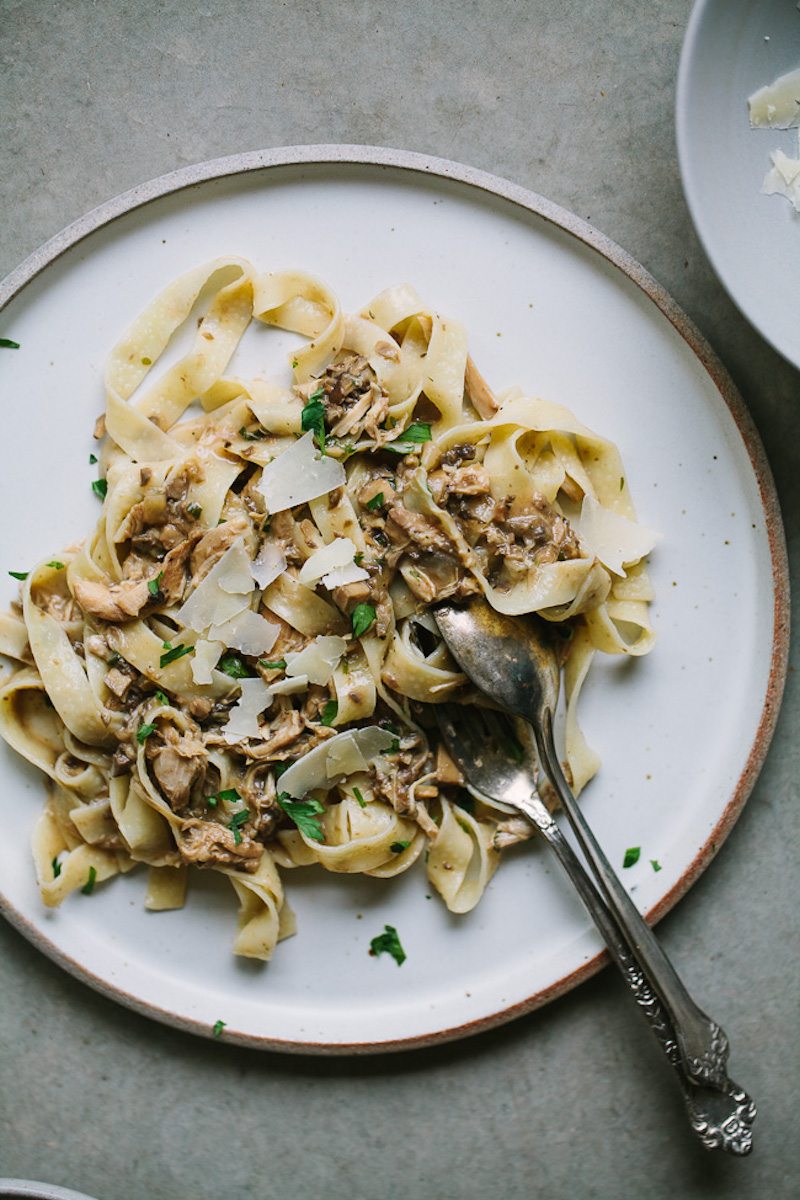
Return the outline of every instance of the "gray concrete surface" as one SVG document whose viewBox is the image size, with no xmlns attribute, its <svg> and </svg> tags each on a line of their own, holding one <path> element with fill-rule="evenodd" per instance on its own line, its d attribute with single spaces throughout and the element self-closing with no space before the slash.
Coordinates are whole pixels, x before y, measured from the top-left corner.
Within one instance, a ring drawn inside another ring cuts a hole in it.
<svg viewBox="0 0 800 1200">
<path fill-rule="evenodd" d="M 760 1101 L 757 1152 L 741 1163 L 707 1155 L 690 1143 L 670 1081 L 608 972 L 538 1014 L 458 1046 L 367 1061 L 284 1058 L 201 1042 L 124 1012 L 61 973 L 5 924 L 0 927 L 0 1174 L 49 1180 L 107 1200 L 163 1200 L 260 1197 L 395 1200 L 499 1198 L 728 1197 L 780 1200 L 800 1193 L 796 1107 L 800 1061 L 797 1018 L 798 685 L 791 674 L 785 706 L 767 766 L 737 828 L 705 877 L 662 925 L 663 937 L 692 987 L 733 1036 L 735 1073 Z M 695 319 L 731 369 L 758 424 L 776 475 L 796 564 L 800 518 L 798 454 L 800 379 L 751 329 L 723 293 L 695 239 L 680 188 L 673 137 L 673 86 L 690 0 L 445 0 L 403 3 L 230 0 L 4 0 L 0 5 L 2 128 L 0 143 L 0 269 L 7 270 L 59 228 L 108 196 L 183 164 L 245 149 L 301 142 L 364 142 L 409 148 L 454 158 L 509 177 L 585 216 L 638 257 Z"/>
</svg>

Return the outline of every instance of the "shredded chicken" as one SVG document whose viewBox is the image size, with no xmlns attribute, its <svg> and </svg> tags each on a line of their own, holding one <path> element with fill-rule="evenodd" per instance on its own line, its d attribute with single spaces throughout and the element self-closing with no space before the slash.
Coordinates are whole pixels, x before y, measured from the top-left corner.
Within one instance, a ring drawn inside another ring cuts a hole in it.
<svg viewBox="0 0 800 1200">
<path fill-rule="evenodd" d="M 381 388 L 376 375 L 365 357 L 350 354 L 330 366 L 321 377 L 297 389 L 305 401 L 322 388 L 325 409 L 324 418 L 326 427 L 333 437 L 346 437 L 355 440 L 364 433 L 374 441 L 382 443 L 397 435 L 380 428 L 388 415 L 388 398 Z M 389 343 L 381 343 L 388 348 Z"/>
<path fill-rule="evenodd" d="M 113 623 L 126 622 L 138 616 L 150 598 L 146 579 L 124 580 L 119 583 L 107 582 L 76 578 L 74 585 L 74 595 L 84 612 L 95 618 Z"/>
<path fill-rule="evenodd" d="M 511 816 L 498 823 L 492 841 L 493 847 L 497 850 L 502 850 L 531 838 L 535 832 L 534 826 L 526 818 L 519 816 Z"/>
<path fill-rule="evenodd" d="M 239 834 L 240 839 L 237 844 L 235 832 L 213 820 L 205 820 L 198 818 L 189 818 L 184 821 L 179 834 L 178 847 L 182 861 L 201 867 L 234 866 L 249 872 L 255 871 L 263 853 L 263 847 L 242 830 Z"/>
<path fill-rule="evenodd" d="M 241 515 L 236 515 L 204 534 L 197 543 L 191 553 L 190 568 L 192 573 L 191 588 L 196 588 L 201 581 L 237 538 L 241 537 L 250 527 L 248 519 Z"/>
<path fill-rule="evenodd" d="M 193 787 L 202 782 L 206 772 L 207 752 L 202 740 L 190 733 L 179 734 L 170 726 L 166 731 L 164 744 L 157 747 L 152 756 L 152 769 L 160 787 L 175 812 L 180 812 L 188 805 Z"/>
</svg>

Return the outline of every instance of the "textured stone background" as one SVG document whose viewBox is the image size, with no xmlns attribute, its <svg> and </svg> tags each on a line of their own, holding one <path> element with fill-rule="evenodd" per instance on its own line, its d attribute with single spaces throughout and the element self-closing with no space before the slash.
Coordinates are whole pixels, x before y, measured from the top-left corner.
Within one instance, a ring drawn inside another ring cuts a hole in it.
<svg viewBox="0 0 800 1200">
<path fill-rule="evenodd" d="M 707 874 L 660 928 L 691 987 L 733 1036 L 735 1073 L 760 1101 L 757 1154 L 744 1163 L 708 1156 L 689 1141 L 671 1082 L 609 972 L 539 1013 L 461 1045 L 368 1061 L 320 1061 L 252 1053 L 175 1033 L 118 1008 L 57 970 L 4 923 L 0 929 L 0 1175 L 45 1179 L 108 1200 L 238 1200 L 246 1197 L 471 1200 L 478 1197 L 692 1197 L 782 1198 L 798 1195 L 797 1081 L 800 1065 L 797 1031 L 798 686 L 790 673 L 787 699 L 769 760 L 738 826 Z M 640 260 L 694 318 L 731 370 L 755 418 L 771 459 L 796 560 L 798 527 L 798 374 L 772 352 L 725 297 L 695 239 L 679 183 L 673 132 L 674 84 L 690 0 L 442 0 L 428 2 L 242 0 L 191 4 L 183 0 L 3 0 L 0 4 L 2 135 L 0 142 L 0 270 L 10 269 L 38 244 L 99 201 L 180 165 L 247 149 L 308 142 L 364 142 L 431 152 L 503 174 L 588 218 Z"/>
</svg>

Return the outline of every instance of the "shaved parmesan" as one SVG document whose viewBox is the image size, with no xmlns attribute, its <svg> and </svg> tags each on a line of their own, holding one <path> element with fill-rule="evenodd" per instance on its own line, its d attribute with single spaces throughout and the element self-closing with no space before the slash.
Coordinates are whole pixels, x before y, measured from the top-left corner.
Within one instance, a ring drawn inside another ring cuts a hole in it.
<svg viewBox="0 0 800 1200">
<path fill-rule="evenodd" d="M 195 644 L 195 652 L 191 659 L 191 669 L 194 682 L 201 685 L 213 683 L 213 670 L 218 662 L 225 648 L 221 642 L 199 639 Z"/>
<path fill-rule="evenodd" d="M 251 571 L 251 563 L 242 539 L 237 539 L 194 590 L 176 614 L 176 619 L 184 626 L 201 632 L 216 624 L 223 624 L 247 607 L 254 587 Z"/>
<path fill-rule="evenodd" d="M 318 456 L 313 442 L 313 433 L 309 431 L 262 470 L 262 476 L 257 488 L 264 497 L 269 513 L 278 513 L 326 494 L 345 483 L 346 477 L 342 464 L 328 456 Z"/>
<path fill-rule="evenodd" d="M 352 563 L 335 569 L 322 577 L 322 584 L 329 590 L 352 583 L 361 581 L 369 578 L 369 574 L 364 568 Z"/>
<path fill-rule="evenodd" d="M 394 735 L 376 725 L 341 733 L 311 750 L 291 766 L 280 779 L 280 790 L 299 799 L 314 790 L 328 790 L 348 774 L 358 770 L 364 770 L 371 760 L 393 743 Z M 364 764 L 351 769 L 350 764 L 355 762 Z"/>
<path fill-rule="evenodd" d="M 270 685 L 269 690 L 272 695 L 284 695 L 298 693 L 307 689 L 309 682 L 309 677 L 303 673 L 295 677 L 286 678 Z"/>
<path fill-rule="evenodd" d="M 234 617 L 222 624 L 213 626 L 210 631 L 210 638 L 223 642 L 226 647 L 236 649 L 247 655 L 258 655 L 268 652 L 274 645 L 280 632 L 280 626 L 267 620 L 249 609 L 245 609 Z"/>
<path fill-rule="evenodd" d="M 588 492 L 584 497 L 579 521 L 577 527 L 582 547 L 587 554 L 595 556 L 605 566 L 615 574 L 625 576 L 624 564 L 631 564 L 637 562 L 652 550 L 658 539 L 657 533 L 601 506 Z"/>
<path fill-rule="evenodd" d="M 320 635 L 300 652 L 289 652 L 285 655 L 287 676 L 307 676 L 309 682 L 323 686 L 328 683 L 347 648 L 347 643 L 344 638 L 333 635 Z"/>
<path fill-rule="evenodd" d="M 770 85 L 760 88 L 748 98 L 751 128 L 789 129 L 800 126 L 800 69 L 796 69 L 779 77 Z"/>
<path fill-rule="evenodd" d="M 285 553 L 282 547 L 275 543 L 267 542 L 261 548 L 258 555 L 251 565 L 251 573 L 259 588 L 264 589 L 286 570 L 287 563 Z"/>
<path fill-rule="evenodd" d="M 307 586 L 316 582 L 330 572 L 353 563 L 356 547 L 350 538 L 336 537 L 333 541 L 312 553 L 303 565 L 298 575 L 300 583 Z"/>
<path fill-rule="evenodd" d="M 800 160 L 790 158 L 779 149 L 771 154 L 772 167 L 768 172 L 764 179 L 761 190 L 763 194 L 771 195 L 776 194 L 782 195 L 790 201 L 796 211 L 800 212 Z"/>
<path fill-rule="evenodd" d="M 235 742 L 245 738 L 255 738 L 261 734 L 257 716 L 272 704 L 272 694 L 263 681 L 258 678 L 240 680 L 241 693 L 240 698 L 230 711 L 229 717 L 221 732 L 226 741 Z"/>
</svg>

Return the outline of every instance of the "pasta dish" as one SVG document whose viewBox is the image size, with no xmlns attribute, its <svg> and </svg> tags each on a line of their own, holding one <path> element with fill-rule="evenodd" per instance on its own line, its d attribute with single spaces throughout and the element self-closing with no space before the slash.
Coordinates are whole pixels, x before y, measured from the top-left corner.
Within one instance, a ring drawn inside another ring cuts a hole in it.
<svg viewBox="0 0 800 1200">
<path fill-rule="evenodd" d="M 463 326 L 428 309 L 409 285 L 390 286 L 356 314 L 345 314 L 328 286 L 300 272 L 258 273 L 242 259 L 219 259 L 188 272 L 168 286 L 134 322 L 110 354 L 105 377 L 106 409 L 97 426 L 100 518 L 89 538 L 19 573 L 20 597 L 0 619 L 0 648 L 16 665 L 0 689 L 0 734 L 50 778 L 46 805 L 34 828 L 33 855 L 41 897 L 49 907 L 139 864 L 149 867 L 146 907 L 157 911 L 183 906 L 191 867 L 227 875 L 239 900 L 235 953 L 268 960 L 278 941 L 295 929 L 280 873 L 312 863 L 333 872 L 395 877 L 422 858 L 428 879 L 451 911 L 464 914 L 476 905 L 507 847 L 532 835 L 525 819 L 503 815 L 471 795 L 438 738 L 432 705 L 480 701 L 443 646 L 434 618 L 435 603 L 483 594 L 501 613 L 538 615 L 564 632 L 565 770 L 578 792 L 599 768 L 575 718 L 578 696 L 595 653 L 641 655 L 653 645 L 645 561 L 655 536 L 637 523 L 618 450 L 559 405 L 512 390 L 496 397 L 471 360 Z M 300 335 L 284 379 L 242 378 L 228 372 L 236 348 L 252 319 Z M 194 329 L 190 351 L 167 367 L 158 363 L 180 329 Z"/>
</svg>

